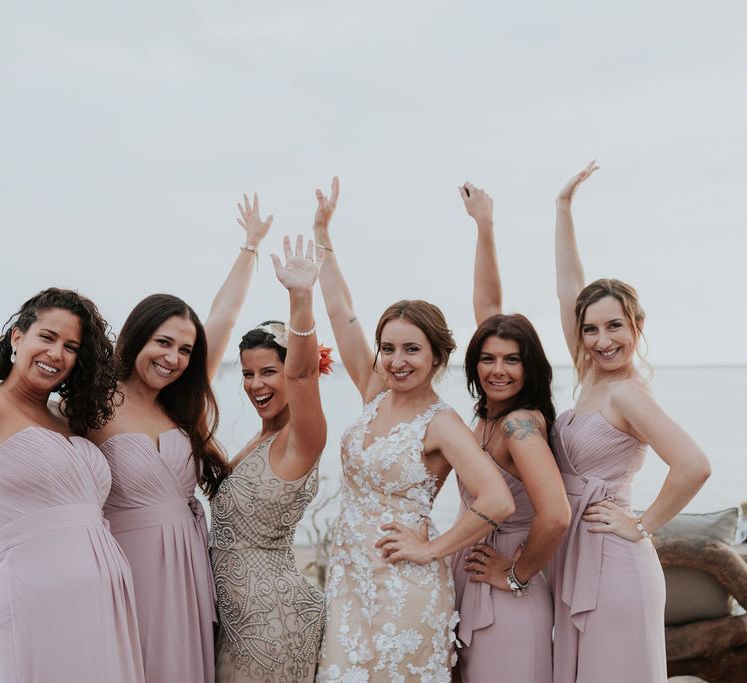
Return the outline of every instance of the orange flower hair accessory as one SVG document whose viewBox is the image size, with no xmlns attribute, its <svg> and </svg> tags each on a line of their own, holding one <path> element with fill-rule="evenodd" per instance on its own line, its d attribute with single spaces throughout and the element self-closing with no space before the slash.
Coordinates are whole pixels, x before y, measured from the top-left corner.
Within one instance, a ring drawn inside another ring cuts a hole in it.
<svg viewBox="0 0 747 683">
<path fill-rule="evenodd" d="M 319 365 L 319 369 L 320 375 L 327 375 L 332 373 L 332 366 L 335 361 L 331 358 L 332 348 L 319 344 L 319 352 L 320 356 Z"/>
</svg>

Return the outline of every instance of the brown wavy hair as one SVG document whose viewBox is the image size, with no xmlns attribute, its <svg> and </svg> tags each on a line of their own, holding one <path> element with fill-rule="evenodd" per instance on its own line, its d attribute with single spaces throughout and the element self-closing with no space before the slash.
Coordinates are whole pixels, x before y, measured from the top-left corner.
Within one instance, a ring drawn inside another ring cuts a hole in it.
<svg viewBox="0 0 747 683">
<path fill-rule="evenodd" d="M 474 407 L 474 415 L 484 420 L 498 419 L 517 409 L 539 410 L 544 416 L 548 432 L 556 417 L 556 413 L 552 398 L 552 368 L 546 356 L 537 332 L 531 322 L 521 314 L 497 314 L 488 318 L 480 324 L 470 340 L 465 356 L 465 370 L 469 392 L 477 401 Z M 484 343 L 491 335 L 507 340 L 513 340 L 518 343 L 521 360 L 524 370 L 524 386 L 514 398 L 510 406 L 497 415 L 488 415 L 487 406 L 487 395 L 479 379 L 478 368 L 480 357 Z"/>
<path fill-rule="evenodd" d="M 221 481 L 232 471 L 215 437 L 219 416 L 218 406 L 209 381 L 207 370 L 207 343 L 204 327 L 193 309 L 180 298 L 167 294 L 155 294 L 145 298 L 135 306 L 125 322 L 117 341 L 115 355 L 118 379 L 124 382 L 134 370 L 137 356 L 159 326 L 171 317 L 176 316 L 192 322 L 196 332 L 196 338 L 187 367 L 180 377 L 159 392 L 157 399 L 164 411 L 175 424 L 189 436 L 198 485 L 210 499 L 216 493 Z"/>
<path fill-rule="evenodd" d="M 574 364 L 578 383 L 582 380 L 587 365 L 583 343 L 583 328 L 585 316 L 588 307 L 606 297 L 611 297 L 617 300 L 621 304 L 624 316 L 633 331 L 637 345 L 638 341 L 645 338 L 643 331 L 643 325 L 645 318 L 645 313 L 640 304 L 638 294 L 635 288 L 619 280 L 607 278 L 594 281 L 582 289 L 577 298 L 575 308 L 575 322 L 576 340 L 574 352 Z M 637 349 L 638 355 L 645 364 L 645 356 Z"/>
<path fill-rule="evenodd" d="M 54 390 L 62 397 L 61 410 L 74 434 L 84 436 L 91 430 L 100 429 L 113 417 L 115 406 L 118 402 L 117 381 L 113 357 L 113 350 L 111 329 L 91 300 L 70 289 L 48 288 L 31 297 L 5 324 L 0 342 L 0 380 L 6 379 L 11 371 L 11 334 L 14 327 L 25 333 L 38 318 L 38 313 L 45 310 L 60 309 L 68 311 L 79 318 L 81 323 L 82 337 L 75 364 L 70 374 Z"/>
<path fill-rule="evenodd" d="M 380 351 L 381 337 L 384 326 L 390 321 L 396 319 L 404 319 L 418 327 L 425 335 L 429 342 L 435 360 L 436 374 L 440 374 L 446 368 L 450 356 L 456 347 L 452 332 L 448 327 L 444 315 L 438 307 L 423 300 L 401 300 L 389 306 L 381 316 L 377 325 L 375 334 L 376 346 L 374 361 L 374 369 L 375 371 Z"/>
</svg>

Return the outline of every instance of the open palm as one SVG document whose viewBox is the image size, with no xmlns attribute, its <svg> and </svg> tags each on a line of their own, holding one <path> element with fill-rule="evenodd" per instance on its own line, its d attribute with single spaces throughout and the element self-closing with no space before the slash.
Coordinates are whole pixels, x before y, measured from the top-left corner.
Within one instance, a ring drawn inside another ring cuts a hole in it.
<svg viewBox="0 0 747 683">
<path fill-rule="evenodd" d="M 246 194 L 243 195 L 243 203 L 237 203 L 240 215 L 236 220 L 246 232 L 247 243 L 257 246 L 266 235 L 269 230 L 273 220 L 273 216 L 269 215 L 265 221 L 261 220 L 258 197 L 255 192 L 251 204 Z"/>
<path fill-rule="evenodd" d="M 314 260 L 314 241 L 309 239 L 306 250 L 306 254 L 304 257 L 304 239 L 302 235 L 298 235 L 296 241 L 295 256 L 292 251 L 289 237 L 284 235 L 283 246 L 285 261 L 285 266 L 277 255 L 272 254 L 272 258 L 275 269 L 276 275 L 281 284 L 289 290 L 311 290 L 317 279 L 321 265 Z"/>
</svg>

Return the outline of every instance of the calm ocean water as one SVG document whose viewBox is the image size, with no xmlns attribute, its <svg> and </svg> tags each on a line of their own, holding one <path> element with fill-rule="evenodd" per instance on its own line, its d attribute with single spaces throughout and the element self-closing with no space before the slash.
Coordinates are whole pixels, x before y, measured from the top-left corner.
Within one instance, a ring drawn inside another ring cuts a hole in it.
<svg viewBox="0 0 747 683">
<path fill-rule="evenodd" d="M 685 511 L 700 512 L 735 506 L 747 498 L 747 456 L 744 437 L 745 411 L 747 404 L 747 366 L 733 367 L 668 367 L 656 369 L 652 384 L 660 405 L 686 430 L 705 451 L 711 460 L 713 475 Z M 328 424 L 328 443 L 320 462 L 320 473 L 324 478 L 317 504 L 326 493 L 333 493 L 339 485 L 341 473 L 339 446 L 341 434 L 359 415 L 362 407 L 359 396 L 341 365 L 337 362 L 333 374 L 322 379 L 322 397 Z M 221 410 L 219 437 L 230 457 L 260 429 L 260 422 L 242 390 L 239 363 L 225 363 L 214 385 Z M 644 509 L 653 500 L 666 475 L 667 466 L 650 450 L 644 466 L 635 479 L 633 490 L 633 506 Z M 471 419 L 471 400 L 466 390 L 463 368 L 455 366 L 450 369 L 437 387 L 439 394 L 467 421 Z M 435 501 L 433 521 L 442 532 L 451 525 L 458 507 L 458 495 L 453 472 Z M 573 376 L 571 367 L 556 367 L 554 393 L 558 413 L 572 406 Z M 338 508 L 336 499 L 324 506 L 316 516 L 321 520 L 334 518 Z M 305 534 L 300 530 L 297 541 L 305 542 Z M 309 528 L 307 518 L 301 528 Z"/>
</svg>

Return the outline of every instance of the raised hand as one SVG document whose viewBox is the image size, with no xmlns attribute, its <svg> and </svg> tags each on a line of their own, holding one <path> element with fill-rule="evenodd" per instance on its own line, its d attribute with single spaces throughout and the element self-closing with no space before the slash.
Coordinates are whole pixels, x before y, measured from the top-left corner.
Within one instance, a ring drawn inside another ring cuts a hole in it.
<svg viewBox="0 0 747 683">
<path fill-rule="evenodd" d="M 254 192 L 253 199 L 251 205 L 246 194 L 243 195 L 243 205 L 241 202 L 237 203 L 240 215 L 236 220 L 246 232 L 246 244 L 257 247 L 268 232 L 271 226 L 274 217 L 270 214 L 265 221 L 261 220 L 258 197 Z"/>
<path fill-rule="evenodd" d="M 327 197 L 320 189 L 316 188 L 316 196 L 318 203 L 317 210 L 314 219 L 314 228 L 315 234 L 319 231 L 326 231 L 336 208 L 339 194 L 339 180 L 336 175 L 332 180 L 330 197 Z"/>
<path fill-rule="evenodd" d="M 492 225 L 493 215 L 493 201 L 490 195 L 483 190 L 474 186 L 471 183 L 467 182 L 458 188 L 468 214 L 479 224 L 490 222 Z"/>
<path fill-rule="evenodd" d="M 320 264 L 314 260 L 314 241 L 309 239 L 304 257 L 304 239 L 302 235 L 298 235 L 296 241 L 295 256 L 291 249 L 290 238 L 286 235 L 283 239 L 283 245 L 285 260 L 285 266 L 276 254 L 271 255 L 278 280 L 290 291 L 312 290 L 319 274 Z"/>
<path fill-rule="evenodd" d="M 561 190 L 556 201 L 563 201 L 570 202 L 572 199 L 579 185 L 589 178 L 599 167 L 596 163 L 596 161 L 592 161 L 580 172 L 573 176 Z"/>
</svg>

